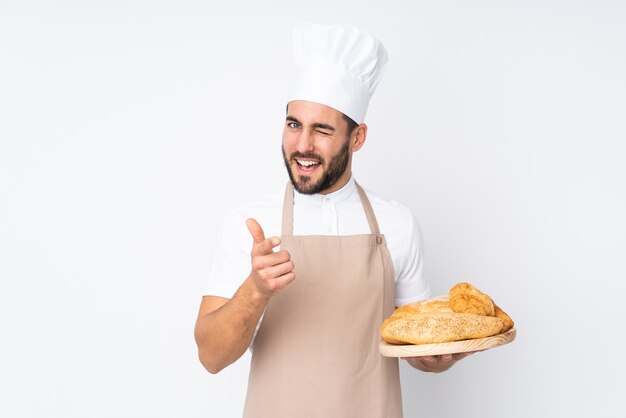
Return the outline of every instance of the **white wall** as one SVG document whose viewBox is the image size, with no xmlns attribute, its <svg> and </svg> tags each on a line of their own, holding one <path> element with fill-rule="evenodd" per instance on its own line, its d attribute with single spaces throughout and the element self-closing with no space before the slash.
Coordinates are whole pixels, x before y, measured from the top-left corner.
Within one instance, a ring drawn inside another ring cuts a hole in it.
<svg viewBox="0 0 626 418">
<path fill-rule="evenodd" d="M 457 281 L 468 280 L 489 293 L 517 321 L 518 339 L 511 345 L 471 356 L 445 374 L 432 375 L 401 367 L 406 417 L 608 417 L 620 415 L 625 348 L 624 319 L 626 209 L 624 156 L 626 135 L 626 5 L 619 1 L 417 1 L 389 2 L 321 0 L 304 5 L 289 1 L 215 3 L 194 1 L 1 1 L 0 10 L 0 415 L 4 417 L 240 417 L 248 368 L 248 356 L 216 376 L 207 374 L 196 359 L 193 326 L 206 276 L 216 222 L 226 208 L 286 182 L 279 149 L 286 91 L 292 74 L 291 31 L 295 22 L 350 23 L 372 32 L 387 46 L 391 62 L 370 107 L 368 144 L 356 155 L 355 175 L 365 187 L 411 206 L 421 222 L 426 245 L 426 272 L 435 294 L 443 294 Z"/>
</svg>

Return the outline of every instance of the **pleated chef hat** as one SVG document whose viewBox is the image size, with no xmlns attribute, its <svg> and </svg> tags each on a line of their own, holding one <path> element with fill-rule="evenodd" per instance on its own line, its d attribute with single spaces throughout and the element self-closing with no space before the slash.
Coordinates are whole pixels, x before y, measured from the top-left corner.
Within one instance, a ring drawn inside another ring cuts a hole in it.
<svg viewBox="0 0 626 418">
<path fill-rule="evenodd" d="M 293 42 L 296 65 L 296 75 L 289 92 L 288 101 L 303 100 L 324 104 L 345 114 L 359 124 L 364 121 L 370 98 L 381 79 L 387 63 L 387 53 L 383 45 L 372 36 L 352 26 L 323 26 L 307 23 L 301 23 L 294 29 Z"/>
</svg>

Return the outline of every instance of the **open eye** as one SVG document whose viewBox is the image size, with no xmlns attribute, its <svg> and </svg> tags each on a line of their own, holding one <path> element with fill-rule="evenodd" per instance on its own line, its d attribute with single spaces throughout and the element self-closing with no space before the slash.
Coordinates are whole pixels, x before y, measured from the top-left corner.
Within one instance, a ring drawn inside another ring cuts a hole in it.
<svg viewBox="0 0 626 418">
<path fill-rule="evenodd" d="M 288 122 L 287 123 L 287 127 L 294 129 L 296 129 L 300 128 L 300 124 L 298 122 L 290 121 Z"/>
</svg>

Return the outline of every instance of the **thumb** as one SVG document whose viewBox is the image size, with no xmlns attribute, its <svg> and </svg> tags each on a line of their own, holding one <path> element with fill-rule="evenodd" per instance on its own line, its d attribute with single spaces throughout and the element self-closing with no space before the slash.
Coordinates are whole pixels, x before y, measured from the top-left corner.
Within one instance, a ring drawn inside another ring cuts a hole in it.
<svg viewBox="0 0 626 418">
<path fill-rule="evenodd" d="M 259 223 L 253 218 L 246 219 L 246 225 L 253 239 L 255 244 L 259 244 L 265 240 L 264 232 Z"/>
</svg>

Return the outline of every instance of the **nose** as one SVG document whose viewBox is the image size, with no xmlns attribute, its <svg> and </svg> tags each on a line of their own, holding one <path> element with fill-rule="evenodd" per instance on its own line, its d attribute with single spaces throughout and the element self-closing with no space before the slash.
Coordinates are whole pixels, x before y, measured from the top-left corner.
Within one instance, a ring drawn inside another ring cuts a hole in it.
<svg viewBox="0 0 626 418">
<path fill-rule="evenodd" d="M 300 152 L 304 152 L 313 151 L 314 147 L 314 139 L 312 130 L 307 128 L 303 128 L 299 133 L 297 138 L 296 145 L 296 150 Z"/>
</svg>

